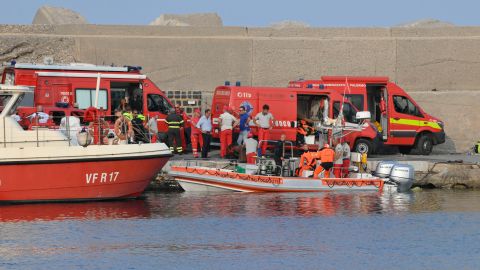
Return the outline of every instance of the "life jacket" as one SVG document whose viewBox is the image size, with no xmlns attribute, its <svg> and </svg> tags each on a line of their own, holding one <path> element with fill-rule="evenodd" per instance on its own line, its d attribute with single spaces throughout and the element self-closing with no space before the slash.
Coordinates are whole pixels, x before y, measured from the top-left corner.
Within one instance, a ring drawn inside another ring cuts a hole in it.
<svg viewBox="0 0 480 270">
<path fill-rule="evenodd" d="M 322 163 L 333 162 L 335 157 L 335 152 L 333 149 L 329 148 L 324 148 L 319 152 L 319 156 Z"/>
<path fill-rule="evenodd" d="M 300 167 L 306 166 L 309 167 L 313 167 L 315 164 L 318 157 L 318 154 L 315 152 L 307 152 L 303 154 L 302 153 L 300 160 Z"/>
</svg>

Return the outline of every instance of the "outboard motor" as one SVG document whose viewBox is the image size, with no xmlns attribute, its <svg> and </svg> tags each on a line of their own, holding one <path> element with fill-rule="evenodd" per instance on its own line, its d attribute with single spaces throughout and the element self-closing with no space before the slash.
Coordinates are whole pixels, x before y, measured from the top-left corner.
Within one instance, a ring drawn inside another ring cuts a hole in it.
<svg viewBox="0 0 480 270">
<path fill-rule="evenodd" d="M 390 175 L 393 167 L 398 164 L 396 161 L 382 161 L 377 164 L 376 169 L 374 175 L 380 178 L 388 178 Z"/>
<path fill-rule="evenodd" d="M 395 164 L 391 170 L 389 180 L 397 184 L 397 191 L 400 192 L 404 192 L 409 191 L 411 187 L 415 178 L 415 171 L 413 166 L 412 165 L 402 164 Z"/>
</svg>

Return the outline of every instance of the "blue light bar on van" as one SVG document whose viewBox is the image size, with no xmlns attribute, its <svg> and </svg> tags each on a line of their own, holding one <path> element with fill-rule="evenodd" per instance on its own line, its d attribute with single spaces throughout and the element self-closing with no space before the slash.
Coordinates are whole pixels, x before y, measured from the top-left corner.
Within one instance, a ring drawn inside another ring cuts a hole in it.
<svg viewBox="0 0 480 270">
<path fill-rule="evenodd" d="M 311 84 L 309 84 L 308 83 L 307 88 L 313 88 L 313 85 Z"/>
<path fill-rule="evenodd" d="M 141 71 L 142 69 L 142 67 L 140 66 L 124 66 L 128 68 L 126 69 L 129 71 Z"/>
<path fill-rule="evenodd" d="M 324 89 L 325 88 L 323 84 L 320 84 L 319 87 L 319 89 Z"/>
<path fill-rule="evenodd" d="M 241 86 L 241 82 L 240 81 L 236 81 L 236 85 L 237 87 Z"/>
<path fill-rule="evenodd" d="M 226 86 L 230 86 L 230 81 L 225 81 L 224 85 Z"/>
</svg>

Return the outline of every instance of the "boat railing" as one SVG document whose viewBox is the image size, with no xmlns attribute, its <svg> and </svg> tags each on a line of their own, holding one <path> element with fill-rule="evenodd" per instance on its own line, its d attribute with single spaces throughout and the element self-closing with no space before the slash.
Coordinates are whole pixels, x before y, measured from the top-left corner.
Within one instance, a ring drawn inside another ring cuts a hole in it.
<svg viewBox="0 0 480 270">
<path fill-rule="evenodd" d="M 215 160 L 195 159 L 185 159 L 181 160 L 170 160 L 169 162 L 171 167 L 206 167 L 219 170 L 226 169 L 228 169 L 234 167 L 236 163 L 235 161 L 225 160 Z"/>
<path fill-rule="evenodd" d="M 132 133 L 127 131 L 127 140 L 120 140 L 116 134 L 115 136 L 114 121 L 108 122 L 104 119 L 117 119 L 112 115 L 105 115 L 97 118 L 97 120 L 89 123 L 82 122 L 83 116 L 55 116 L 49 115 L 48 120 L 44 121 L 40 121 L 39 117 L 22 116 L 15 115 L 6 117 L 12 117 L 23 130 L 32 132 L 30 136 L 25 139 L 21 135 L 21 139 L 12 135 L 8 139 L 7 121 L 2 121 L 2 132 L 3 137 L 0 143 L 5 149 L 9 145 L 15 144 L 16 145 L 28 143 L 33 143 L 38 147 L 45 143 L 59 142 L 64 142 L 70 146 L 78 146 L 77 139 L 79 134 L 85 133 L 87 142 L 79 144 L 83 146 L 91 145 L 94 142 L 99 145 L 137 143 L 153 143 L 159 141 L 158 134 L 153 134 L 150 130 L 148 123 L 151 118 L 147 117 L 142 122 L 143 129 L 130 124 Z M 46 137 L 44 132 L 57 131 L 62 133 L 65 137 L 60 139 L 54 136 L 50 138 Z"/>
<path fill-rule="evenodd" d="M 278 143 L 281 141 L 275 140 L 261 140 L 258 142 L 257 149 L 257 154 L 259 150 L 264 145 L 261 143 Z M 294 155 L 294 151 L 293 142 L 289 141 L 283 141 L 284 144 L 288 144 L 290 145 L 290 149 L 291 153 L 290 156 L 293 157 Z M 285 157 L 285 153 L 286 149 L 285 150 L 285 145 L 283 145 L 282 153 L 282 157 Z"/>
</svg>

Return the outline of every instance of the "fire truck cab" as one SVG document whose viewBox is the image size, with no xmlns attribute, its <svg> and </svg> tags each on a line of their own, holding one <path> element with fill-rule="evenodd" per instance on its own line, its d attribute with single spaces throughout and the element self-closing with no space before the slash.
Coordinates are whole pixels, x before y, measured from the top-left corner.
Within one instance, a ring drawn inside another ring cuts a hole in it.
<svg viewBox="0 0 480 270">
<path fill-rule="evenodd" d="M 398 146 L 400 152 L 405 154 L 415 150 L 416 154 L 427 155 L 431 153 L 434 145 L 445 143 L 444 123 L 440 120 L 428 114 L 401 88 L 386 77 L 362 77 L 340 76 L 324 76 L 319 80 L 301 80 L 289 82 L 288 87 L 293 89 L 298 88 L 307 88 L 315 92 L 329 90 L 343 95 L 360 111 L 370 111 L 371 115 L 371 121 L 377 129 L 380 138 L 384 145 Z"/>
<path fill-rule="evenodd" d="M 252 118 L 261 111 L 264 104 L 268 104 L 275 120 L 273 128 L 270 134 L 271 140 L 279 140 L 281 135 L 285 134 L 287 140 L 296 142 L 297 127 L 300 120 L 306 120 L 310 122 L 316 122 L 321 121 L 325 117 L 334 119 L 338 117 L 341 106 L 344 101 L 344 97 L 334 91 L 324 90 L 312 91 L 312 89 L 302 88 L 253 87 L 245 86 L 230 86 L 220 86 L 215 89 L 212 105 L 213 138 L 219 138 L 220 129 L 218 125 L 218 118 L 223 112 L 224 105 L 236 112 L 240 106 L 244 106 Z M 362 132 L 350 132 L 343 138 L 353 147 L 366 142 L 370 148 L 374 146 L 369 143 L 374 141 L 377 133 L 371 125 L 366 125 Z M 357 110 L 349 101 L 345 101 L 343 108 L 344 121 L 352 123 L 358 123 L 356 116 Z M 257 128 L 253 127 L 251 122 L 251 129 L 254 134 L 257 134 Z M 318 140 L 309 146 L 313 147 L 318 147 Z"/>
<path fill-rule="evenodd" d="M 29 86 L 34 88 L 34 95 L 25 98 L 19 111 L 18 115 L 29 115 L 35 112 L 37 106 L 42 105 L 44 112 L 51 115 L 55 125 L 59 125 L 61 118 L 67 115 L 72 115 L 82 117 L 85 109 L 95 105 L 95 100 L 98 108 L 103 109 L 105 115 L 112 116 L 123 98 L 131 108 L 137 110 L 147 116 L 151 117 L 158 115 L 158 127 L 160 132 L 164 132 L 168 129 L 165 120 L 169 110 L 173 108 L 172 104 L 160 89 L 145 75 L 140 73 L 141 67 L 127 66 L 123 67 L 101 66 L 86 64 L 52 65 L 22 64 L 13 62 L 5 67 L 1 79 L 2 84 Z M 96 97 L 97 86 L 99 90 L 98 97 Z"/>
</svg>

